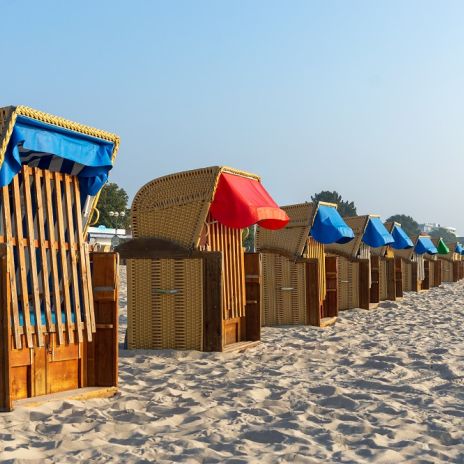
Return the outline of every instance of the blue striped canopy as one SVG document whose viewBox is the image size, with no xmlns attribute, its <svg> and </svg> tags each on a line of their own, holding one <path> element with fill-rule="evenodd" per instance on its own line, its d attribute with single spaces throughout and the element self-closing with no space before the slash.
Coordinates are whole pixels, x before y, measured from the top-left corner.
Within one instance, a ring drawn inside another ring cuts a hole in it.
<svg viewBox="0 0 464 464">
<path fill-rule="evenodd" d="M 429 237 L 423 236 L 419 236 L 414 250 L 417 254 L 422 254 L 427 253 L 431 255 L 434 255 L 438 253 L 437 249 Z"/>
<path fill-rule="evenodd" d="M 362 241 L 368 245 L 373 248 L 381 247 L 393 243 L 395 238 L 390 234 L 381 221 L 379 217 L 370 217 L 365 231 L 363 236 Z"/>
<path fill-rule="evenodd" d="M 336 208 L 325 205 L 319 205 L 310 233 L 311 237 L 317 241 L 324 244 L 337 243 L 346 243 L 354 238 L 354 234 L 352 230 L 344 221 L 338 212 Z"/>
<path fill-rule="evenodd" d="M 392 235 L 395 241 L 392 243 L 392 247 L 399 250 L 402 249 L 408 249 L 413 248 L 414 245 L 412 241 L 404 231 L 398 224 L 395 224 L 392 231 Z"/>
<path fill-rule="evenodd" d="M 77 176 L 79 180 L 81 196 L 84 200 L 88 195 L 95 196 L 107 181 L 109 171 L 112 167 L 112 156 L 114 144 L 106 140 L 96 138 L 19 115 L 16 120 L 0 171 L 0 186 L 7 186 L 20 170 L 22 165 L 26 165 Z"/>
<path fill-rule="evenodd" d="M 457 243 L 455 248 L 455 252 L 462 255 L 464 254 L 464 250 L 463 246 L 459 243 Z"/>
</svg>

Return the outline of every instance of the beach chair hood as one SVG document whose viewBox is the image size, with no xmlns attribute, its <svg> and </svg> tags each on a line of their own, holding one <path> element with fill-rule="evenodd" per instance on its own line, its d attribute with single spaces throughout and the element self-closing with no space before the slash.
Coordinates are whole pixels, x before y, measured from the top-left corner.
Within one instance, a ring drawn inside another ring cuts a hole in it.
<svg viewBox="0 0 464 464">
<path fill-rule="evenodd" d="M 266 229 L 275 230 L 285 227 L 289 220 L 287 214 L 281 209 L 278 206 L 260 182 L 255 179 L 247 177 L 235 175 L 231 173 L 223 172 L 220 175 L 212 203 L 210 209 L 211 216 L 222 224 L 232 228 L 246 228 L 252 225 L 257 224 Z"/>
<path fill-rule="evenodd" d="M 394 241 L 391 245 L 394 249 L 398 250 L 405 249 L 410 249 L 414 247 L 413 243 L 409 236 L 405 233 L 400 224 L 394 223 L 391 233 L 394 239 Z"/>
<path fill-rule="evenodd" d="M 354 234 L 352 230 L 344 221 L 338 213 L 336 204 L 322 202 L 316 203 L 311 203 L 307 202 L 293 205 L 281 206 L 289 218 L 288 224 L 280 230 L 275 232 L 267 231 L 260 227 L 257 229 L 256 244 L 257 250 L 276 251 L 296 257 L 300 257 L 303 255 L 309 236 L 321 244 L 336 243 L 345 243 L 353 238 Z"/>
<path fill-rule="evenodd" d="M 426 253 L 430 255 L 434 255 L 438 253 L 438 251 L 434 244 L 429 236 L 419 236 L 416 243 L 414 251 L 419 255 L 424 254 Z"/>
<path fill-rule="evenodd" d="M 0 186 L 8 186 L 24 165 L 77 176 L 81 194 L 81 202 L 84 207 L 87 197 L 95 197 L 106 182 L 119 146 L 119 139 L 116 135 L 57 117 L 23 106 L 0 108 Z M 90 209 L 95 207 L 95 201 Z"/>
<path fill-rule="evenodd" d="M 310 231 L 310 235 L 317 241 L 324 244 L 337 243 L 342 244 L 347 243 L 354 238 L 354 232 L 345 222 L 338 212 L 336 207 L 323 204 L 319 204 L 313 224 Z"/>
<path fill-rule="evenodd" d="M 362 238 L 363 242 L 373 248 L 377 248 L 394 243 L 394 237 L 390 234 L 381 221 L 379 217 L 375 216 L 370 216 L 368 223 Z"/>
<path fill-rule="evenodd" d="M 449 247 L 447 246 L 442 238 L 440 238 L 436 247 L 439 255 L 447 255 L 450 251 Z"/>
</svg>

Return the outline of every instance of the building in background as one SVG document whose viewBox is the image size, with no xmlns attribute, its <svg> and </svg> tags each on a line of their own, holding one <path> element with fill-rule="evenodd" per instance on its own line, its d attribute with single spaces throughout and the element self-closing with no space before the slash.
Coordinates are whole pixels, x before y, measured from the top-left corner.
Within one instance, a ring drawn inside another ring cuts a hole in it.
<svg viewBox="0 0 464 464">
<path fill-rule="evenodd" d="M 109 251 L 120 244 L 122 242 L 128 240 L 132 238 L 131 232 L 130 230 L 122 229 L 108 228 L 102 225 L 96 227 L 89 227 L 88 232 L 88 239 L 89 243 L 93 246 L 95 251 Z"/>
<path fill-rule="evenodd" d="M 441 228 L 446 230 L 456 236 L 457 230 L 455 227 L 445 226 L 443 226 L 438 223 L 425 223 L 423 224 L 419 224 L 419 225 L 421 232 L 425 233 L 429 233 L 437 229 Z"/>
</svg>

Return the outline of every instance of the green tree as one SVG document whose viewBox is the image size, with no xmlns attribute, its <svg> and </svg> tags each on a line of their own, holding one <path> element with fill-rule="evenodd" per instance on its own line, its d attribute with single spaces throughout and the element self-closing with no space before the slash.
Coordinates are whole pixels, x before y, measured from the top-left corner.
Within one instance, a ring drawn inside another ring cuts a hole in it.
<svg viewBox="0 0 464 464">
<path fill-rule="evenodd" d="M 252 252 L 254 251 L 255 241 L 255 237 L 256 227 L 254 226 L 250 226 L 249 228 L 244 230 L 242 236 L 242 240 L 243 246 L 246 250 L 248 252 Z"/>
<path fill-rule="evenodd" d="M 342 217 L 348 217 L 357 215 L 357 209 L 354 202 L 345 201 L 339 193 L 335 191 L 323 191 L 314 194 L 311 198 L 312 202 L 324 201 L 327 202 L 334 203 L 338 205 L 338 211 Z"/>
<path fill-rule="evenodd" d="M 456 235 L 444 228 L 440 227 L 433 229 L 429 234 L 431 237 L 436 238 L 442 238 L 446 243 L 450 242 L 457 241 Z"/>
<path fill-rule="evenodd" d="M 99 200 L 97 205 L 100 215 L 97 225 L 103 225 L 110 228 L 118 227 L 119 228 L 128 228 L 130 221 L 130 211 L 128 208 L 128 196 L 125 190 L 117 185 L 116 183 L 106 183 L 102 189 Z M 126 216 L 117 218 L 110 216 L 109 211 L 118 212 L 124 211 Z"/>
<path fill-rule="evenodd" d="M 412 236 L 420 233 L 420 228 L 418 223 L 410 216 L 402 214 L 395 214 L 387 219 L 386 222 L 396 222 L 400 223 L 403 229 L 407 234 Z"/>
</svg>

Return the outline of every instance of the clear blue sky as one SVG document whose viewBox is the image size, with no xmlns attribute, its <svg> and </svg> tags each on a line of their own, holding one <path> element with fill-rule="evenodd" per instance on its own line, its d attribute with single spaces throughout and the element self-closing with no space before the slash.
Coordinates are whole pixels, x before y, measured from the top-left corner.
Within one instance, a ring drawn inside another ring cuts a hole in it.
<svg viewBox="0 0 464 464">
<path fill-rule="evenodd" d="M 455 226 L 464 235 L 463 193 L 464 175 L 464 1 L 237 1 L 115 1 L 0 1 L 2 40 L 0 87 L 0 106 L 24 104 L 118 133 L 123 142 L 111 179 L 125 188 L 131 197 L 148 180 L 170 172 L 223 163 L 260 174 L 266 187 L 280 204 L 307 201 L 311 194 L 322 189 L 337 189 L 343 197 L 356 203 L 359 213 L 410 214 L 419 221 L 432 221 Z"/>
</svg>

